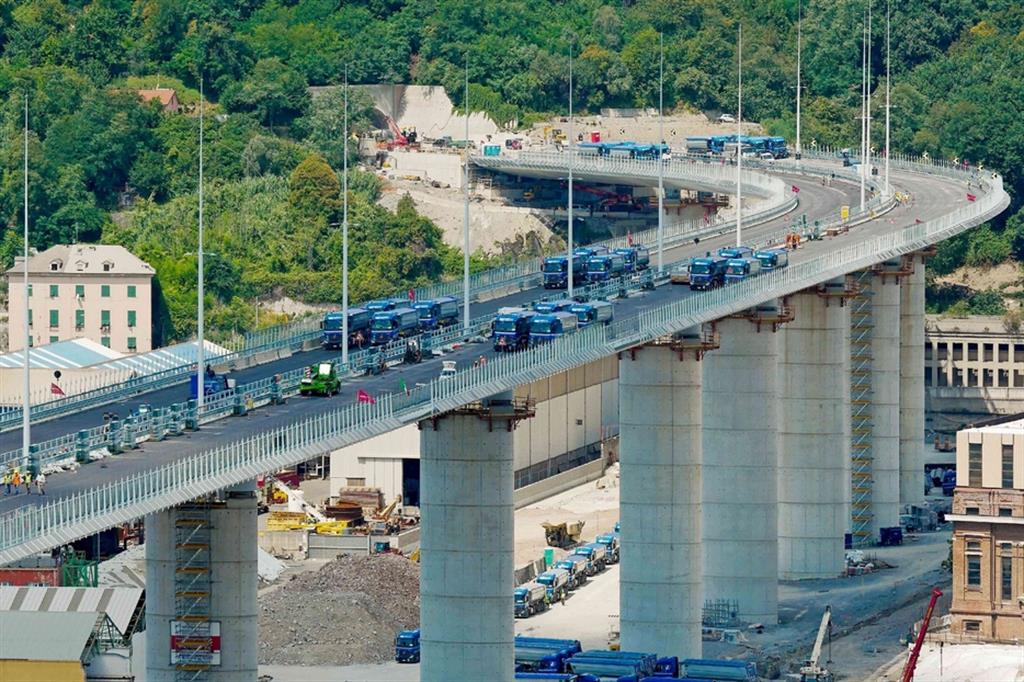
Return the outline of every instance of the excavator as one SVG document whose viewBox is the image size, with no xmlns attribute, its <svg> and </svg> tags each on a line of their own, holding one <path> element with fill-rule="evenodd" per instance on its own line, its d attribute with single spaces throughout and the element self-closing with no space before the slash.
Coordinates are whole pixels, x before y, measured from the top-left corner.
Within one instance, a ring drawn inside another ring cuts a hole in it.
<svg viewBox="0 0 1024 682">
<path fill-rule="evenodd" d="M 834 675 L 828 670 L 820 666 L 819 662 L 823 643 L 826 633 L 830 632 L 831 618 L 831 605 L 826 605 L 819 627 L 814 646 L 810 657 L 800 669 L 801 682 L 834 682 Z"/>
</svg>

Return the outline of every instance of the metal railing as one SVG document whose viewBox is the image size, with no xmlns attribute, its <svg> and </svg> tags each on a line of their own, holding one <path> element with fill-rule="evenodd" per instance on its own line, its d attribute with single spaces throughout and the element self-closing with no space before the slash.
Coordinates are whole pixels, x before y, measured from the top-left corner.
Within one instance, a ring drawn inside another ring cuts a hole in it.
<svg viewBox="0 0 1024 682">
<path fill-rule="evenodd" d="M 941 217 L 825 253 L 819 257 L 771 273 L 656 308 L 603 327 L 588 327 L 580 332 L 524 352 L 515 353 L 406 392 L 380 395 L 373 404 L 357 404 L 313 416 L 158 467 L 36 506 L 25 506 L 0 516 L 0 565 L 188 500 L 392 430 L 400 426 L 600 358 L 624 349 L 747 309 L 764 302 L 925 247 L 975 225 L 1005 209 L 1010 202 L 999 177 L 993 177 L 977 201 Z"/>
</svg>

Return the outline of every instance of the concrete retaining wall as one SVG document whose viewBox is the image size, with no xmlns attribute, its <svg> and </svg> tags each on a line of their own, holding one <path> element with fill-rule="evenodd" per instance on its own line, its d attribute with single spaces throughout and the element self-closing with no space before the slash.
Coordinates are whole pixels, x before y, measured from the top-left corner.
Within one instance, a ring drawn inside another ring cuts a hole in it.
<svg viewBox="0 0 1024 682">
<path fill-rule="evenodd" d="M 580 466 L 518 489 L 514 492 L 514 506 L 518 509 L 576 486 L 599 479 L 603 475 L 605 466 L 604 457 Z"/>
</svg>

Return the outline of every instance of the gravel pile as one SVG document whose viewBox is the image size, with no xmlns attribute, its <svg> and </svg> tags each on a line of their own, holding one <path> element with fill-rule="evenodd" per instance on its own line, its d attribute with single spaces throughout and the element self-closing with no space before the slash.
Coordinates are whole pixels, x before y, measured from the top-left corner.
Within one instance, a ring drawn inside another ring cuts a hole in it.
<svg viewBox="0 0 1024 682">
<path fill-rule="evenodd" d="M 403 557 L 386 554 L 372 557 L 341 556 L 318 571 L 294 576 L 291 581 L 260 597 L 260 642 L 259 663 L 269 665 L 345 665 L 388 661 L 394 659 L 394 638 L 400 630 L 419 627 L 419 565 Z"/>
</svg>

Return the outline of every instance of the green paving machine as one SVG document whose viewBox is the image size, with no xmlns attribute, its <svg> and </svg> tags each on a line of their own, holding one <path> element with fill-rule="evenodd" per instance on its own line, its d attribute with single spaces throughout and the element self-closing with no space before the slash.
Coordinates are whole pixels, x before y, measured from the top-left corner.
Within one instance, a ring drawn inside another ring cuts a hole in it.
<svg viewBox="0 0 1024 682">
<path fill-rule="evenodd" d="M 321 362 L 306 368 L 305 374 L 300 383 L 299 391 L 301 395 L 320 395 L 327 396 L 339 394 L 340 388 L 340 381 L 333 362 Z"/>
</svg>

